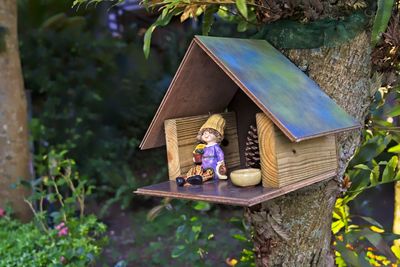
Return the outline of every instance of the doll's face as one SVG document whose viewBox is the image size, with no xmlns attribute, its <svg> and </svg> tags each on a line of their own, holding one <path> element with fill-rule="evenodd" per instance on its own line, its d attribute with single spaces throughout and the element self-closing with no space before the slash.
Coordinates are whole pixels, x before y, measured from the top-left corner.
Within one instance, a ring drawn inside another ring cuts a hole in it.
<svg viewBox="0 0 400 267">
<path fill-rule="evenodd" d="M 201 138 L 204 142 L 208 144 L 211 143 L 216 143 L 217 141 L 217 137 L 212 133 L 208 131 L 204 131 L 201 137 Z"/>
</svg>

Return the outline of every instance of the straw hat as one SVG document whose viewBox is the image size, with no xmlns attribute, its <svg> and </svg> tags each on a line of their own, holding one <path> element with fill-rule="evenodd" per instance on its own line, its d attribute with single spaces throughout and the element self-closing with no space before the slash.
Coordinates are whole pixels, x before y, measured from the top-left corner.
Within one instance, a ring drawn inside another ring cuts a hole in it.
<svg viewBox="0 0 400 267">
<path fill-rule="evenodd" d="M 224 132 L 225 124 L 226 124 L 225 120 L 222 116 L 218 114 L 214 114 L 213 116 L 212 114 L 202 126 L 200 129 L 201 130 L 206 128 L 210 128 L 215 130 L 219 132 L 222 135 L 220 136 L 224 136 Z"/>
</svg>

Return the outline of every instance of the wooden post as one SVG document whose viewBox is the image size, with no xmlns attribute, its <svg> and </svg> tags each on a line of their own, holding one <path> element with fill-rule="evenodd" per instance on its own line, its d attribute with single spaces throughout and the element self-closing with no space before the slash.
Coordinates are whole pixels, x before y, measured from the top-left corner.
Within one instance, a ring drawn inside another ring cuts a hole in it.
<svg viewBox="0 0 400 267">
<path fill-rule="evenodd" d="M 31 213 L 28 205 L 23 201 L 29 192 L 22 189 L 12 190 L 10 185 L 20 179 L 30 179 L 29 164 L 30 159 L 29 154 L 27 116 L 27 105 L 24 90 L 20 60 L 17 33 L 17 4 L 15 0 L 2 0 L 0 3 L 0 24 L 6 28 L 7 32 L 5 36 L 5 51 L 0 52 L 0 207 L 4 207 L 9 201 L 12 205 L 16 216 L 17 217 L 26 221 L 30 219 Z"/>
</svg>

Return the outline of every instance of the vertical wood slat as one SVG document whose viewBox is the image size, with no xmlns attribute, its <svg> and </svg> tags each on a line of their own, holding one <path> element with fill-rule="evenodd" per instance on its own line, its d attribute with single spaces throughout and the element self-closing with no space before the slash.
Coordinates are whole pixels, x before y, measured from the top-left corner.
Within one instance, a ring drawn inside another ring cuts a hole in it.
<svg viewBox="0 0 400 267">
<path fill-rule="evenodd" d="M 330 135 L 321 137 L 296 143 L 291 142 L 272 122 L 265 114 L 259 112 L 256 116 L 260 150 L 260 156 L 263 187 L 282 187 L 326 173 L 335 173 L 337 170 L 337 157 L 335 135 Z"/>
<path fill-rule="evenodd" d="M 168 164 L 168 169 L 170 180 L 172 176 L 176 178 L 176 177 L 180 176 L 180 166 L 179 151 L 176 126 L 175 120 L 166 120 L 164 123 L 165 127 L 166 141 L 167 156 Z"/>
<path fill-rule="evenodd" d="M 164 121 L 169 174 L 169 179 L 174 181 L 177 176 L 185 175 L 189 168 L 193 166 L 192 153 L 196 144 L 196 137 L 200 128 L 206 121 L 209 117 L 209 115 L 203 115 L 201 116 L 197 116 L 182 118 L 172 119 Z M 228 170 L 234 169 L 240 166 L 239 147 L 238 142 L 235 112 L 229 112 L 220 114 L 226 119 L 226 124 L 224 137 L 229 142 L 227 146 L 221 146 L 224 152 L 225 160 Z"/>
<path fill-rule="evenodd" d="M 278 168 L 276 156 L 275 141 L 275 134 L 274 125 L 271 120 L 268 119 L 265 114 L 261 113 L 256 114 L 256 119 L 258 134 L 259 144 L 260 162 L 262 173 L 262 185 L 265 187 L 279 187 L 278 174 Z"/>
</svg>

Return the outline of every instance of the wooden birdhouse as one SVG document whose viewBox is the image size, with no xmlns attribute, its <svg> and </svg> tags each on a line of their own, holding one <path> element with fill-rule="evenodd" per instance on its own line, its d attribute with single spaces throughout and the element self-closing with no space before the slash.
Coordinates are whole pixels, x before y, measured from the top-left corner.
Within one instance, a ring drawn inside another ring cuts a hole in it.
<svg viewBox="0 0 400 267">
<path fill-rule="evenodd" d="M 200 200 L 236 205 L 250 206 L 287 193 L 319 181 L 333 177 L 337 174 L 337 158 L 335 133 L 362 127 L 359 123 L 342 109 L 320 89 L 318 85 L 282 54 L 267 42 L 263 40 L 257 40 L 195 36 L 141 144 L 141 149 L 148 149 L 167 145 L 169 176 L 170 181 L 137 189 L 137 193 L 148 195 Z M 245 168 L 245 155 L 247 134 L 251 125 L 257 127 L 262 179 L 262 185 L 246 188 L 235 187 L 230 181 L 211 182 L 196 186 L 178 187 L 175 182 L 175 178 L 188 170 L 193 163 L 191 155 L 197 132 L 209 114 L 220 113 L 226 120 L 226 146 L 222 146 L 226 156 L 226 165 L 230 171 L 240 168 Z"/>
</svg>

